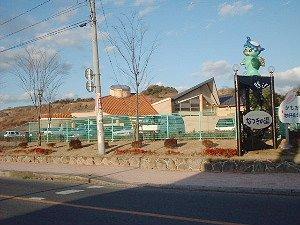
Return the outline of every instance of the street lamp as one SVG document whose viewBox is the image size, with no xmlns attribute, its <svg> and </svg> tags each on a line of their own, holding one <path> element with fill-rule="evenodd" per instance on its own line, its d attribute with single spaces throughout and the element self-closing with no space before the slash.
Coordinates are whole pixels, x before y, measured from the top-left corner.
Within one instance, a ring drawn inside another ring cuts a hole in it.
<svg viewBox="0 0 300 225">
<path fill-rule="evenodd" d="M 271 77 L 272 75 L 273 77 L 273 73 L 275 72 L 275 67 L 274 66 L 270 66 L 268 67 L 268 71 Z"/>
<path fill-rule="evenodd" d="M 268 69 L 269 75 L 270 73 L 270 77 L 271 85 L 270 83 L 271 99 L 272 117 L 272 124 L 273 142 L 273 146 L 275 150 L 277 147 L 277 139 L 276 122 L 275 105 L 275 95 L 274 80 L 274 76 L 273 76 L 275 71 L 275 67 L 273 66 L 269 66 Z"/>
<path fill-rule="evenodd" d="M 237 74 L 237 73 L 240 68 L 240 66 L 238 64 L 234 64 L 232 68 L 235 74 L 236 76 Z"/>
</svg>

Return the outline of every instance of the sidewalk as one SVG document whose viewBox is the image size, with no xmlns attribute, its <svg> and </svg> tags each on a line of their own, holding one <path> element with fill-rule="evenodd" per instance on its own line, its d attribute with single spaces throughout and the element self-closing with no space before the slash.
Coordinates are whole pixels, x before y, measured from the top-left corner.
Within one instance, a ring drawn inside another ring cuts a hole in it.
<svg viewBox="0 0 300 225">
<path fill-rule="evenodd" d="M 117 183 L 123 183 L 137 185 L 150 185 L 177 188 L 185 188 L 220 191 L 255 193 L 293 194 L 300 195 L 300 173 L 280 173 L 258 174 L 228 173 L 189 172 L 169 171 L 149 170 L 130 167 L 106 166 L 93 166 L 73 165 L 51 164 L 13 163 L 2 163 L 0 165 L 0 171 L 24 171 L 47 174 L 51 177 L 51 174 L 69 176 L 67 177 L 78 176 L 83 176 L 87 181 L 87 177 L 91 177 L 92 180 L 99 180 Z"/>
</svg>

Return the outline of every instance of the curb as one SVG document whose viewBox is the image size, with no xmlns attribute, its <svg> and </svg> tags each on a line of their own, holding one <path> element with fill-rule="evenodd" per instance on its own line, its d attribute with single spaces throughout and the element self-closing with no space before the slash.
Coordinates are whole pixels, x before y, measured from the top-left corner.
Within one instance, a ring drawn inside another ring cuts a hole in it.
<svg viewBox="0 0 300 225">
<path fill-rule="evenodd" d="M 7 178 L 23 179 L 40 180 L 49 181 L 66 182 L 70 182 L 92 184 L 111 186 L 122 188 L 136 188 L 136 187 L 165 189 L 178 190 L 200 191 L 211 192 L 233 193 L 248 194 L 262 194 L 277 195 L 296 196 L 300 196 L 300 189 L 284 189 L 262 188 L 257 188 L 235 187 L 221 187 L 207 186 L 185 185 L 173 185 L 175 184 L 160 185 L 148 183 L 147 184 L 131 183 L 127 183 L 116 180 L 111 180 L 104 177 L 94 177 L 91 175 L 84 175 L 64 174 L 42 173 L 37 172 L 19 171 L 9 171 L 0 171 L 0 177 Z"/>
<path fill-rule="evenodd" d="M 85 175 L 65 174 L 61 173 L 63 174 L 43 173 L 39 172 L 19 171 L 12 171 L 7 170 L 3 171 L 0 171 L 0 178 L 11 178 L 15 179 L 34 180 L 50 181 L 63 182 L 94 184 L 101 185 L 118 187 L 123 188 L 135 187 L 138 185 L 130 184 L 114 180 L 109 181 L 109 179 L 101 179 L 101 177 L 94 177 L 91 175 Z"/>
<path fill-rule="evenodd" d="M 157 186 L 155 187 L 162 188 L 170 189 L 185 190 L 195 191 L 214 192 L 230 193 L 251 194 L 260 194 L 277 195 L 296 196 L 300 196 L 300 190 L 294 189 L 283 189 L 263 188 L 256 188 L 236 187 L 224 187 L 204 186 L 183 185 L 174 185 L 169 185 Z"/>
</svg>

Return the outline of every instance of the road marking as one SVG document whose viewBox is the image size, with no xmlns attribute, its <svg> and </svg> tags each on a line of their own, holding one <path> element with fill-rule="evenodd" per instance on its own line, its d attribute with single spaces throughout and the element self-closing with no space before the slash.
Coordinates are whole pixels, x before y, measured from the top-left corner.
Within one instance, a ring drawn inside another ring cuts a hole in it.
<svg viewBox="0 0 300 225">
<path fill-rule="evenodd" d="M 58 192 L 55 192 L 56 194 L 61 195 L 65 195 L 81 192 L 85 190 L 81 190 L 71 189 L 70 190 L 66 190 Z"/>
<path fill-rule="evenodd" d="M 41 201 L 39 200 L 44 200 L 46 198 L 40 197 L 31 197 L 29 199 L 34 200 Z"/>
<path fill-rule="evenodd" d="M 81 205 L 56 201 L 46 200 L 41 200 L 39 201 L 32 199 L 21 197 L 4 195 L 0 195 L 1 198 L 4 198 L 8 200 L 16 200 L 23 201 L 40 203 L 52 205 L 58 205 L 76 208 L 93 210 L 98 211 L 110 212 L 117 213 L 134 215 L 141 216 L 158 218 L 175 220 L 180 221 L 184 221 L 200 223 L 212 224 L 219 225 L 246 225 L 246 224 L 230 222 L 213 220 L 204 219 L 180 216 L 168 215 L 166 214 L 152 213 L 137 211 L 124 210 L 120 209 L 108 208 L 91 206 L 85 205 Z"/>
<path fill-rule="evenodd" d="M 93 186 L 89 186 L 86 188 L 91 189 L 95 189 L 100 188 L 98 189 L 105 187 L 103 186 L 99 186 L 95 185 Z"/>
</svg>

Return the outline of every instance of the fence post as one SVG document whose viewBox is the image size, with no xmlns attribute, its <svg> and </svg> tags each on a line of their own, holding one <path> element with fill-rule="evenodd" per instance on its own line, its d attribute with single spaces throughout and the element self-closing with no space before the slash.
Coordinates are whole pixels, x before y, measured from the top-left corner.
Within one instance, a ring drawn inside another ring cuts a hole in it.
<svg viewBox="0 0 300 225">
<path fill-rule="evenodd" d="M 111 141 L 114 141 L 114 133 L 113 135 L 114 130 L 113 121 L 113 117 L 111 117 Z"/>
<path fill-rule="evenodd" d="M 46 133 L 47 131 L 46 136 L 46 141 L 48 144 L 49 140 L 49 126 L 47 126 L 47 128 Z"/>
<path fill-rule="evenodd" d="M 30 121 L 28 124 L 28 142 L 31 142 L 30 133 Z"/>
<path fill-rule="evenodd" d="M 202 116 L 202 111 L 199 111 L 199 139 L 202 140 L 202 124 L 201 120 Z"/>
<path fill-rule="evenodd" d="M 87 139 L 88 137 L 88 142 L 90 142 L 90 119 L 88 119 L 87 122 L 87 130 L 88 128 L 87 137 L 88 135 Z"/>
<path fill-rule="evenodd" d="M 70 141 L 69 140 L 68 127 L 68 123 L 66 121 L 66 142 Z"/>
<path fill-rule="evenodd" d="M 166 122 L 167 126 L 167 138 L 169 139 L 170 138 L 169 129 L 169 115 L 167 115 L 167 124 Z"/>
</svg>

